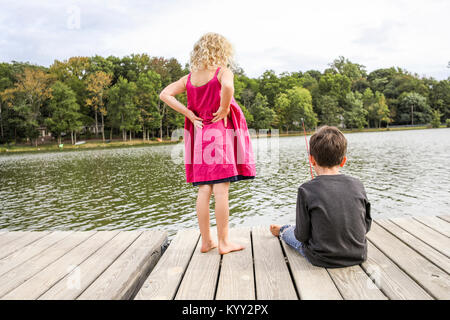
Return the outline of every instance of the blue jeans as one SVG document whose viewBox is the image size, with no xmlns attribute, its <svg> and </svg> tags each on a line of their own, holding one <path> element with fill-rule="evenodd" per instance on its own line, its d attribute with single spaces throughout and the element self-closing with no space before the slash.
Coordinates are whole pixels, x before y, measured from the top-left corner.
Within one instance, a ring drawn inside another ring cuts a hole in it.
<svg viewBox="0 0 450 320">
<path fill-rule="evenodd" d="M 297 240 L 294 234 L 295 225 L 283 225 L 280 230 L 280 237 L 284 242 L 290 246 L 296 251 L 299 253 L 309 261 L 306 256 L 304 252 L 304 247 L 303 243 Z"/>
</svg>

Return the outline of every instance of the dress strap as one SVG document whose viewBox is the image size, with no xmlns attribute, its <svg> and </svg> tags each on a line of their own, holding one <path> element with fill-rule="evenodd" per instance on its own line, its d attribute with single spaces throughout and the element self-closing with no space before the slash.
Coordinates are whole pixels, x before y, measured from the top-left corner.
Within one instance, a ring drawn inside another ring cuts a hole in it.
<svg viewBox="0 0 450 320">
<path fill-rule="evenodd" d="M 218 67 L 215 73 L 215 77 L 217 77 L 219 72 L 221 68 L 222 67 Z"/>
</svg>

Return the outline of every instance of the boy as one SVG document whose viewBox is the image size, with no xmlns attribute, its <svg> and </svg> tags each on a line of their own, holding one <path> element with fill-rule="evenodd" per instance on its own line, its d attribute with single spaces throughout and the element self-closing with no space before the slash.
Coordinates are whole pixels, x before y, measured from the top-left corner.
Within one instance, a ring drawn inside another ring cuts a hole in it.
<svg viewBox="0 0 450 320">
<path fill-rule="evenodd" d="M 339 173 L 339 169 L 346 164 L 347 141 L 343 134 L 336 127 L 324 126 L 317 131 L 310 139 L 310 159 L 317 175 L 316 178 L 301 185 L 298 190 L 295 226 L 287 225 L 283 226 L 275 225 L 270 226 L 271 231 L 274 236 L 281 236 L 281 239 L 291 246 L 315 266 L 331 268 L 357 265 L 367 260 L 367 247 L 366 234 L 370 229 L 371 224 L 370 207 L 363 185 L 358 179 Z"/>
</svg>

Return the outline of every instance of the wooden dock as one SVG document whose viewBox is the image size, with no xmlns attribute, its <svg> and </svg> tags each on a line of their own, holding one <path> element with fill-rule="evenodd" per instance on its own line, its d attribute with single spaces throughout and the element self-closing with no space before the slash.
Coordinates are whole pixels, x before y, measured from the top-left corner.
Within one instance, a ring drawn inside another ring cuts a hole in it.
<svg viewBox="0 0 450 320">
<path fill-rule="evenodd" d="M 50 232 L 0 232 L 0 299 L 81 299 L 206 300 L 339 299 L 450 299 L 450 216 L 436 217 L 422 217 L 376 220 L 369 235 L 368 260 L 361 265 L 347 268 L 329 269 L 314 267 L 288 246 L 270 234 L 268 226 L 230 229 L 232 240 L 245 244 L 246 249 L 223 256 L 218 254 L 217 249 L 205 254 L 199 253 L 200 237 L 198 230 L 180 230 L 164 253 L 168 234 L 157 230 L 130 231 Z"/>
<path fill-rule="evenodd" d="M 4 300 L 27 299 L 25 300 L 46 299 L 70 300 L 77 299 L 132 299 L 159 259 L 167 237 L 166 233 L 159 231 L 115 231 L 69 232 L 55 231 L 53 232 L 6 232 L 0 233 L 0 298 Z"/>
<path fill-rule="evenodd" d="M 344 299 L 348 300 L 427 299 L 450 299 L 450 238 L 450 216 L 443 217 L 425 217 L 379 220 L 374 223 L 369 234 L 368 260 L 363 265 L 337 269 L 329 269 L 314 267 L 291 248 L 270 233 L 268 226 L 230 230 L 231 236 L 234 240 L 246 246 L 245 250 L 222 256 L 215 250 L 205 254 L 200 253 L 199 233 L 194 230 L 183 230 L 179 232 L 137 294 L 135 299 L 147 300 L 152 299 L 203 300 L 279 300 Z"/>
</svg>

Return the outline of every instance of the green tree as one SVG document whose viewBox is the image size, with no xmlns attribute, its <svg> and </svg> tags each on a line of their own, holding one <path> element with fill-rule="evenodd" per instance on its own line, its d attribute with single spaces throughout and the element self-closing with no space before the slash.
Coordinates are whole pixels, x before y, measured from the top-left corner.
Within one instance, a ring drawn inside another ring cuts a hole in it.
<svg viewBox="0 0 450 320">
<path fill-rule="evenodd" d="M 331 73 L 327 73 L 320 78 L 318 89 L 321 95 L 327 95 L 335 97 L 340 105 L 344 105 L 346 96 L 351 90 L 351 80 L 345 75 Z"/>
<path fill-rule="evenodd" d="M 318 87 L 318 80 L 309 73 L 308 72 L 304 74 L 303 75 L 299 80 L 299 86 L 303 87 L 307 89 L 308 89 L 311 93 L 313 89 L 314 88 Z"/>
<path fill-rule="evenodd" d="M 174 58 L 170 59 L 166 59 L 161 57 L 152 57 L 150 60 L 149 68 L 159 74 L 161 78 L 162 87 L 165 87 L 172 82 L 177 80 L 183 76 L 187 74 L 185 69 L 183 69 L 180 63 Z"/>
<path fill-rule="evenodd" d="M 185 118 L 183 115 L 177 112 L 171 108 L 167 108 L 169 109 L 166 109 L 165 119 L 166 129 L 166 136 L 169 137 L 170 135 L 170 129 L 175 129 L 180 128 L 184 126 Z M 178 95 L 177 98 L 183 105 L 187 105 L 187 97 L 186 92 L 183 93 Z M 162 135 L 161 138 L 162 140 Z"/>
<path fill-rule="evenodd" d="M 150 69 L 154 71 L 160 75 L 161 79 L 161 83 L 162 87 L 165 87 L 172 82 L 177 80 L 186 74 L 187 74 L 187 70 L 182 68 L 181 64 L 174 58 L 170 59 L 166 59 L 161 57 L 152 57 L 150 60 Z M 183 117 L 178 114 L 172 109 L 167 107 L 167 105 L 159 100 L 158 105 L 158 111 L 162 119 L 162 123 L 159 134 L 161 140 L 163 137 L 163 126 L 165 126 L 168 134 L 169 127 L 178 127 L 180 123 L 184 120 Z"/>
<path fill-rule="evenodd" d="M 381 127 L 381 122 L 383 121 L 388 123 L 390 122 L 390 118 L 389 117 L 390 111 L 385 98 L 383 94 L 378 92 L 376 92 L 372 103 L 368 106 L 367 110 L 368 112 L 368 121 L 374 123 L 375 126 L 379 128 Z"/>
<path fill-rule="evenodd" d="M 137 105 L 140 111 L 140 123 L 142 127 L 143 137 L 144 141 L 150 139 L 149 132 L 162 127 L 162 121 L 163 115 L 160 114 L 158 109 L 159 97 L 159 93 L 161 90 L 161 80 L 160 75 L 153 71 L 150 70 L 145 73 L 140 74 L 137 83 Z"/>
<path fill-rule="evenodd" d="M 363 106 L 366 108 L 371 104 L 373 103 L 375 97 L 373 92 L 370 88 L 366 88 L 362 95 Z"/>
<path fill-rule="evenodd" d="M 4 118 L 6 118 L 8 110 L 7 111 L 5 107 L 6 105 L 7 95 L 3 92 L 7 89 L 13 87 L 14 83 L 13 82 L 14 73 L 13 69 L 11 65 L 7 63 L 0 63 L 0 142 L 3 142 L 5 139 L 5 129 Z"/>
<path fill-rule="evenodd" d="M 65 83 L 76 93 L 77 97 L 77 102 L 80 106 L 84 106 L 86 99 L 87 95 L 86 84 L 85 80 L 89 72 L 90 65 L 90 61 L 88 57 L 72 57 L 67 60 L 63 61 L 55 60 L 53 64 L 51 65 L 49 70 L 51 74 L 55 76 L 57 80 Z"/>
<path fill-rule="evenodd" d="M 236 75 L 236 73 L 234 77 L 235 85 L 235 98 L 237 102 L 238 102 L 240 106 L 244 106 L 248 108 L 251 106 L 256 95 L 259 91 L 259 84 L 256 79 L 252 79 L 244 75 Z"/>
<path fill-rule="evenodd" d="M 286 91 L 286 93 L 282 93 L 277 96 L 276 103 L 277 115 L 280 127 L 286 128 L 287 132 L 291 129 L 300 129 L 303 118 L 306 127 L 313 128 L 317 126 L 317 115 L 314 113 L 312 105 L 312 98 L 310 93 L 306 88 L 296 87 Z"/>
<path fill-rule="evenodd" d="M 22 115 L 18 113 L 19 109 L 14 108 L 15 104 L 22 103 L 23 96 L 16 87 L 19 81 L 19 77 L 24 75 L 25 69 L 41 70 L 45 73 L 47 69 L 24 63 L 14 61 L 10 63 L 0 63 L 0 143 L 13 141 L 18 141 L 19 138 L 27 136 L 27 123 Z"/>
<path fill-rule="evenodd" d="M 243 91 L 246 87 L 246 85 L 242 78 L 244 77 L 235 75 L 234 78 L 234 96 L 237 101 L 241 101 L 241 95 Z"/>
<path fill-rule="evenodd" d="M 358 92 L 352 93 L 347 94 L 346 101 L 347 108 L 344 114 L 344 123 L 347 128 L 356 128 L 360 129 L 364 128 L 367 124 L 367 117 L 368 111 L 364 107 L 363 101 L 362 99 L 363 95 Z"/>
<path fill-rule="evenodd" d="M 431 124 L 433 128 L 439 128 L 441 124 L 441 114 L 439 110 L 433 110 L 432 113 L 432 117 Z"/>
<path fill-rule="evenodd" d="M 373 71 L 368 75 L 367 80 L 369 81 L 371 90 L 374 92 L 377 91 L 384 93 L 386 90 L 387 85 L 391 82 L 394 77 L 395 76 L 402 73 L 401 69 L 397 69 L 393 67 L 391 68 L 378 69 Z"/>
<path fill-rule="evenodd" d="M 282 73 L 281 73 L 278 80 L 279 84 L 280 92 L 286 92 L 286 91 L 295 87 L 299 87 L 302 86 L 301 74 L 297 73 L 294 73 L 284 72 Z"/>
<path fill-rule="evenodd" d="M 268 70 L 263 73 L 263 74 L 259 79 L 259 92 L 263 95 L 267 97 L 268 101 L 269 107 L 273 108 L 275 104 L 275 100 L 277 96 L 280 92 L 280 83 L 279 79 L 276 74 L 273 70 Z"/>
<path fill-rule="evenodd" d="M 102 130 L 102 138 L 105 142 L 104 127 L 104 116 L 106 116 L 107 112 L 104 101 L 108 87 L 111 83 L 112 79 L 111 75 L 108 74 L 102 71 L 95 71 L 97 72 L 89 74 L 86 80 L 87 85 L 88 97 L 86 101 L 86 105 L 90 107 L 94 110 L 95 116 L 95 133 L 98 137 L 98 119 L 97 115 L 99 111 L 101 116 Z"/>
<path fill-rule="evenodd" d="M 70 87 L 59 81 L 51 86 L 52 92 L 52 97 L 49 104 L 50 117 L 46 118 L 44 123 L 50 131 L 58 137 L 58 144 L 61 144 L 61 133 L 71 131 L 72 145 L 75 141 L 74 138 L 74 134 L 82 128 L 81 115 L 79 112 L 79 106 L 76 101 L 76 95 Z"/>
<path fill-rule="evenodd" d="M 444 121 L 447 119 L 450 119 L 450 78 L 449 80 L 435 81 L 431 82 L 431 87 L 429 100 L 432 108 L 439 110 L 441 114 L 441 120 Z"/>
<path fill-rule="evenodd" d="M 366 77 L 367 73 L 364 66 L 359 64 L 353 63 L 341 55 L 340 57 L 336 59 L 329 65 L 334 72 L 345 76 L 352 80 L 353 83 L 355 83 L 359 80 Z"/>
<path fill-rule="evenodd" d="M 120 61 L 120 63 L 117 67 L 118 70 L 116 72 L 118 75 L 126 79 L 131 82 L 136 82 L 140 74 L 145 72 L 150 69 L 151 61 L 151 57 L 145 53 L 143 54 L 132 54 L 128 56 L 124 56 Z"/>
<path fill-rule="evenodd" d="M 247 108 L 243 105 L 240 106 L 246 120 L 247 124 L 247 125 L 249 128 L 253 127 L 253 123 L 254 119 L 253 116 Z"/>
<path fill-rule="evenodd" d="M 416 124 L 422 124 L 429 123 L 431 119 L 432 113 L 431 107 L 429 106 L 425 97 L 415 92 L 409 92 L 401 95 L 400 100 L 398 119 L 399 123 L 405 124 L 409 123 L 413 125 Z"/>
<path fill-rule="evenodd" d="M 127 139 L 127 131 L 130 131 L 130 141 L 132 137 L 131 131 L 139 128 L 138 119 L 139 121 L 139 111 L 136 105 L 135 97 L 137 89 L 135 82 L 129 82 L 126 78 L 120 77 L 115 85 L 110 88 L 107 95 L 108 97 L 108 109 L 110 112 L 111 122 L 112 126 L 118 127 L 122 132 L 122 137 L 125 142 Z"/>
<path fill-rule="evenodd" d="M 51 91 L 50 86 L 53 78 L 44 71 L 39 68 L 28 67 L 18 77 L 14 87 L 6 90 L 7 92 L 2 96 L 6 96 L 16 113 L 22 118 L 26 136 L 30 139 L 31 143 L 34 141 L 37 147 L 39 133 L 38 129 L 40 125 L 41 112 L 44 104 L 51 96 Z"/>
<path fill-rule="evenodd" d="M 318 114 L 319 122 L 322 125 L 338 126 L 341 124 L 343 115 L 343 109 L 339 105 L 337 98 L 333 96 L 327 95 L 323 95 L 318 98 L 316 105 L 316 110 Z"/>
<path fill-rule="evenodd" d="M 102 57 L 98 55 L 89 58 L 88 69 L 88 73 L 104 72 L 105 73 L 112 76 L 114 75 L 114 65 L 112 61 L 114 59 L 110 59 Z"/>
<path fill-rule="evenodd" d="M 274 120 L 275 114 L 274 110 L 270 109 L 268 105 L 267 97 L 263 96 L 261 93 L 258 93 L 255 98 L 253 104 L 251 105 L 250 112 L 252 115 L 253 120 L 252 124 L 254 129 L 258 130 L 259 129 L 269 129 L 273 120 Z"/>
</svg>

